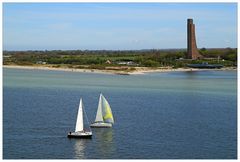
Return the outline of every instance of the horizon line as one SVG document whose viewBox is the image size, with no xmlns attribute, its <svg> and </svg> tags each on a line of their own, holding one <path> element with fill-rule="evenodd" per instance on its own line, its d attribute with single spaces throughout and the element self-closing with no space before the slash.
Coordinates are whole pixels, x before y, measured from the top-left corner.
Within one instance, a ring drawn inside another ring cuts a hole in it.
<svg viewBox="0 0 240 162">
<path fill-rule="evenodd" d="M 2 52 L 7 51 L 135 51 L 152 50 L 187 50 L 187 48 L 148 48 L 144 49 L 34 49 L 20 50 L 16 49 L 18 50 L 2 50 Z M 204 48 L 207 49 L 224 49 L 231 48 L 236 49 L 239 47 L 203 47 L 201 48 L 196 48 L 199 50 Z"/>
</svg>

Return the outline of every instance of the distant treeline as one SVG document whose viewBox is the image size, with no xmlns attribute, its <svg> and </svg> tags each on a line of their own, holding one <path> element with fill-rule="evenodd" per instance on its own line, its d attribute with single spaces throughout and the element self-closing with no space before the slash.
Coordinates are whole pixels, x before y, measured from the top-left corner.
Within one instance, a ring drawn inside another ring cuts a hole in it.
<svg viewBox="0 0 240 162">
<path fill-rule="evenodd" d="M 3 51 L 3 64 L 27 65 L 40 64 L 68 65 L 69 67 L 79 65 L 89 65 L 98 67 L 115 66 L 121 66 L 126 63 L 129 66 L 139 66 L 156 67 L 163 66 L 184 67 L 189 63 L 199 63 L 203 62 L 214 63 L 219 63 L 225 66 L 237 66 L 237 48 L 223 48 L 209 49 L 203 48 L 198 51 L 206 58 L 202 60 L 186 60 L 186 49 L 180 49 L 158 50 L 128 50 L 124 51 L 104 50 L 55 50 L 47 51 L 49 50 L 41 51 Z"/>
</svg>

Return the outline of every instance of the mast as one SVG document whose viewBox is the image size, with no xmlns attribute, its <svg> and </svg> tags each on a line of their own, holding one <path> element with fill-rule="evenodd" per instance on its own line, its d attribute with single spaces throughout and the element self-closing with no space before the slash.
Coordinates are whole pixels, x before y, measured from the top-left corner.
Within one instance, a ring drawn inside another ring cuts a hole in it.
<svg viewBox="0 0 240 162">
<path fill-rule="evenodd" d="M 80 100 L 78 112 L 77 119 L 76 123 L 75 132 L 80 131 L 84 130 L 83 129 L 83 108 L 82 97 Z"/>
<path fill-rule="evenodd" d="M 98 106 L 97 112 L 95 120 L 95 122 L 102 122 L 103 121 L 102 110 L 102 94 L 100 94 Z"/>
</svg>

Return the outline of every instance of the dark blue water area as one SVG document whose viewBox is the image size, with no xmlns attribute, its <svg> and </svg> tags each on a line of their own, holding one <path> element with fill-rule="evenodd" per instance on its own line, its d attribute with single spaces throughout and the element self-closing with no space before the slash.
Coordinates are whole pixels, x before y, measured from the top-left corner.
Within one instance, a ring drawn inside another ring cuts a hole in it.
<svg viewBox="0 0 240 162">
<path fill-rule="evenodd" d="M 144 88 L 109 88 L 105 86 L 98 88 L 60 88 L 54 87 L 50 88 L 44 87 L 8 86 L 6 83 L 3 89 L 3 158 L 6 159 L 237 159 L 237 99 L 236 90 L 231 93 L 205 93 L 190 91 L 179 91 L 155 89 L 148 86 Z M 93 129 L 93 138 L 89 140 L 85 139 L 67 139 L 67 133 L 74 130 L 79 101 L 79 97 L 83 97 L 84 106 L 89 120 L 94 121 L 97 108 L 99 94 L 100 90 L 108 100 L 111 106 L 115 121 L 113 128 L 107 129 Z M 148 74 L 144 77 L 152 77 L 153 81 L 156 75 L 152 74 Z M 172 74 L 168 77 L 176 77 L 180 79 L 178 74 Z M 138 77 L 133 76 L 134 80 Z"/>
</svg>

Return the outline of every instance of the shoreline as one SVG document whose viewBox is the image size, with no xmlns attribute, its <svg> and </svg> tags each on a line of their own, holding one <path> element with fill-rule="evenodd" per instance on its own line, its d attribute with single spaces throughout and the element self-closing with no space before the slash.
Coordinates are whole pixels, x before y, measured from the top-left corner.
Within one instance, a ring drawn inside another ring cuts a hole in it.
<svg viewBox="0 0 240 162">
<path fill-rule="evenodd" d="M 66 68 L 59 68 L 44 66 L 30 66 L 12 65 L 4 65 L 1 67 L 5 68 L 18 69 L 40 70 L 59 71 L 77 72 L 86 73 L 106 74 L 125 75 L 138 75 L 147 73 L 162 72 L 181 72 L 200 71 L 220 71 L 233 70 L 237 70 L 237 68 L 229 67 L 227 67 L 219 69 L 209 69 L 191 68 L 179 68 L 175 69 L 170 67 L 152 68 L 146 67 L 133 67 L 137 69 L 129 72 L 116 70 L 108 70 L 90 69 L 84 69 Z"/>
</svg>

